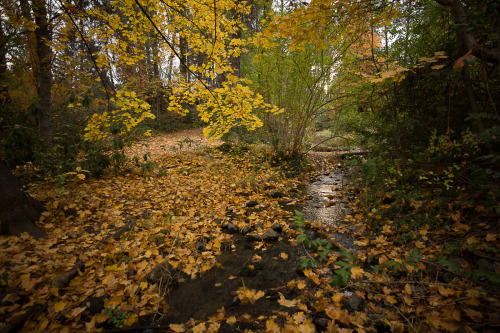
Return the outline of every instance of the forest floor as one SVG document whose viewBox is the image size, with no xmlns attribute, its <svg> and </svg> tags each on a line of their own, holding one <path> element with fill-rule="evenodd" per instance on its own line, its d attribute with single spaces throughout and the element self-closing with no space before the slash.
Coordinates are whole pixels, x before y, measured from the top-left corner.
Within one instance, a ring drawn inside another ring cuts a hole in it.
<svg viewBox="0 0 500 333">
<path fill-rule="evenodd" d="M 316 170 L 299 178 L 290 177 L 294 165 L 272 163 L 271 152 L 265 149 L 217 148 L 220 142 L 209 143 L 198 129 L 154 137 L 130 147 L 127 154 L 141 158 L 148 152 L 149 168 L 133 165 L 126 170 L 97 178 L 87 178 L 74 174 L 64 186 L 42 182 L 29 184 L 29 192 L 47 208 L 38 224 L 50 237 L 36 240 L 28 236 L 0 238 L 0 331 L 18 324 L 24 332 L 122 332 L 126 331 L 221 332 L 259 331 L 274 332 L 377 332 L 391 331 L 432 332 L 437 331 L 494 332 L 500 323 L 498 289 L 483 279 L 474 282 L 459 271 L 441 267 L 434 262 L 439 250 L 436 239 L 463 236 L 464 223 L 446 232 L 422 227 L 412 231 L 413 237 L 402 243 L 400 230 L 390 222 L 381 226 L 383 234 L 375 235 L 364 221 L 379 219 L 377 213 L 365 208 L 354 195 L 363 191 L 354 183 L 324 194 L 325 202 L 314 201 L 304 188 L 312 180 L 343 177 L 350 173 L 337 153 L 310 155 Z M 340 223 L 334 225 L 305 218 L 294 209 L 307 211 L 309 201 L 318 209 L 342 204 L 346 214 Z M 498 260 L 487 255 L 470 257 L 456 254 L 446 258 L 464 267 L 477 265 L 496 267 Z M 498 234 L 488 232 L 465 239 L 471 242 L 497 242 Z"/>
</svg>

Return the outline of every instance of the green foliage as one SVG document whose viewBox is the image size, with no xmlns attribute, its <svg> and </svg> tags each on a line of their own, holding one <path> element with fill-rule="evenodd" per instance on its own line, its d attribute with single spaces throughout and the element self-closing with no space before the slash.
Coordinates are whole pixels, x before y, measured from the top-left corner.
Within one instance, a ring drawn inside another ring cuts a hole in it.
<svg viewBox="0 0 500 333">
<path fill-rule="evenodd" d="M 112 325 L 115 327 L 120 327 L 124 322 L 128 313 L 125 311 L 121 310 L 117 308 L 107 308 L 105 309 L 104 310 L 104 315 L 110 316 L 108 320 L 107 319 L 107 324 Z"/>
<path fill-rule="evenodd" d="M 350 279 L 350 271 L 354 264 L 358 260 L 354 254 L 343 249 L 340 249 L 340 256 L 342 259 L 335 262 L 335 265 L 340 266 L 340 269 L 334 270 L 334 275 L 331 282 L 332 286 L 343 286 L 347 285 Z"/>
<path fill-rule="evenodd" d="M 300 211 L 296 210 L 295 211 L 294 220 L 293 225 L 297 228 L 302 228 L 306 226 L 307 224 L 307 223 L 304 216 Z"/>
<path fill-rule="evenodd" d="M 328 255 L 333 250 L 333 244 L 325 239 L 317 238 L 311 241 L 308 236 L 303 229 L 307 224 L 302 213 L 296 210 L 295 209 L 294 221 L 293 225 L 296 227 L 299 234 L 296 239 L 299 244 L 304 244 L 310 252 L 313 252 L 317 254 L 316 259 L 311 257 L 303 257 L 301 263 L 298 268 L 300 270 L 304 270 L 302 269 L 317 267 L 320 261 L 326 260 Z"/>
</svg>

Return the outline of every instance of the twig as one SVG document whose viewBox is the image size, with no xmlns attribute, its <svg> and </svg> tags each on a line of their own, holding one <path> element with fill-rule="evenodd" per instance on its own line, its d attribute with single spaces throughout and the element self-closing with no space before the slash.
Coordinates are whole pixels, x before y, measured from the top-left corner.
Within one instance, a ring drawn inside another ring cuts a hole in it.
<svg viewBox="0 0 500 333">
<path fill-rule="evenodd" d="M 462 274 L 454 272 L 440 265 L 433 262 L 421 259 L 420 262 L 422 262 L 426 264 L 429 264 L 447 272 L 458 277 L 467 279 L 472 282 L 480 285 L 487 288 L 493 288 L 497 289 L 499 288 L 492 285 L 479 281 L 475 281 L 469 278 L 468 278 Z"/>
<path fill-rule="evenodd" d="M 116 240 L 117 240 L 126 232 L 130 231 L 136 223 L 136 220 L 131 218 L 129 223 L 124 226 L 114 233 L 111 237 L 112 238 Z"/>
<path fill-rule="evenodd" d="M 76 275 L 78 272 L 83 266 L 83 261 L 81 260 L 77 260 L 73 267 L 73 268 L 68 271 L 67 271 L 61 275 L 52 282 L 52 285 L 55 286 L 60 289 L 66 287 L 69 283 Z"/>
<path fill-rule="evenodd" d="M 352 280 L 353 283 L 361 283 L 382 284 L 414 284 L 431 285 L 435 285 L 446 286 L 455 287 L 466 288 L 470 289 L 472 287 L 468 286 L 463 286 L 445 283 L 432 282 L 416 281 L 381 281 L 361 280 Z"/>
</svg>

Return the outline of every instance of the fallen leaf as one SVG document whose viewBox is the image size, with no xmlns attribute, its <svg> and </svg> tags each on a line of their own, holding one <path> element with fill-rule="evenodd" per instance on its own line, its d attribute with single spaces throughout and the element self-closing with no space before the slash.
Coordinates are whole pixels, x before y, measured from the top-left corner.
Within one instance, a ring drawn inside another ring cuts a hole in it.
<svg viewBox="0 0 500 333">
<path fill-rule="evenodd" d="M 355 279 L 358 278 L 362 278 L 364 275 L 364 270 L 360 267 L 355 266 L 357 267 L 351 267 L 351 278 Z"/>
<path fill-rule="evenodd" d="M 467 316 L 475 322 L 482 322 L 483 317 L 482 313 L 479 312 L 475 310 L 468 308 L 464 308 L 463 310 Z"/>
<path fill-rule="evenodd" d="M 59 312 L 65 309 L 66 303 L 62 301 L 58 302 L 57 301 L 54 305 L 54 310 L 57 312 Z"/>
<path fill-rule="evenodd" d="M 136 323 L 138 319 L 138 315 L 136 314 L 132 314 L 128 316 L 127 317 L 124 322 L 124 325 L 128 327 L 129 326 L 131 326 Z"/>
<path fill-rule="evenodd" d="M 455 295 L 456 292 L 457 291 L 452 288 L 447 288 L 443 286 L 439 286 L 438 290 L 441 295 L 446 296 L 450 296 Z"/>
<path fill-rule="evenodd" d="M 178 333 L 185 332 L 185 328 L 183 324 L 170 324 L 169 326 L 171 330 Z"/>
<path fill-rule="evenodd" d="M 293 300 L 286 300 L 284 296 L 280 292 L 280 299 L 278 301 L 279 304 L 286 307 L 295 307 L 297 305 L 297 301 Z"/>
<path fill-rule="evenodd" d="M 195 333 L 199 333 L 206 332 L 207 328 L 206 329 L 205 323 L 201 323 L 197 325 L 198 326 L 193 327 L 192 332 Z"/>
</svg>

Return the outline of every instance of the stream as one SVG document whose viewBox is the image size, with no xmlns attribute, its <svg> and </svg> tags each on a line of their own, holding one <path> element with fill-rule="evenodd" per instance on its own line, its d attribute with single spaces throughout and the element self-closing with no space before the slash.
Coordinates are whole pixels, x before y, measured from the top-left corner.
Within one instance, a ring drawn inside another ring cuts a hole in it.
<svg viewBox="0 0 500 333">
<path fill-rule="evenodd" d="M 349 225 L 345 224 L 344 220 L 345 216 L 351 213 L 350 205 L 355 201 L 354 195 L 346 193 L 346 186 L 350 184 L 351 180 L 359 171 L 353 167 L 338 167 L 331 172 L 327 172 L 315 178 L 304 187 L 303 192 L 307 198 L 304 203 L 292 207 L 292 209 L 300 211 L 309 222 L 320 222 L 326 226 L 326 231 L 333 230 L 327 234 L 338 244 L 341 245 L 344 249 L 355 252 L 356 248 L 354 244 L 354 240 L 350 235 L 334 231 L 333 229 L 344 227 L 350 229 Z"/>
<path fill-rule="evenodd" d="M 217 265 L 197 279 L 180 279 L 177 287 L 165 295 L 170 306 L 164 318 L 149 319 L 158 324 L 184 323 L 193 318 L 197 320 L 207 320 L 223 309 L 225 317 L 244 318 L 249 315 L 253 318 L 269 315 L 276 311 L 288 311 L 292 313 L 294 309 L 285 309 L 278 302 L 281 293 L 287 300 L 299 296 L 294 289 L 285 287 L 288 282 L 294 280 L 305 280 L 302 272 L 296 269 L 308 254 L 304 246 L 292 245 L 286 238 L 273 242 L 266 248 L 255 247 L 239 232 L 233 235 L 233 248 L 222 252 L 217 258 Z M 319 221 L 327 226 L 325 229 L 328 237 L 346 250 L 355 251 L 355 246 L 351 237 L 334 229 L 341 227 L 350 228 L 342 223 L 345 215 L 350 213 L 349 204 L 354 201 L 354 196 L 345 194 L 344 188 L 351 181 L 349 177 L 357 172 L 352 167 L 343 167 L 339 165 L 335 170 L 318 175 L 300 188 L 301 197 L 307 197 L 302 203 L 292 205 L 282 202 L 282 208 L 292 213 L 298 210 L 312 223 Z M 246 330 L 260 330 L 258 325 L 253 320 L 243 320 L 232 323 L 225 323 L 218 332 L 238 332 Z M 241 302 L 236 295 L 236 291 L 243 287 L 249 290 L 262 291 L 266 294 L 253 304 Z M 312 239 L 324 237 L 311 229 L 306 229 L 305 233 Z M 286 261 L 279 257 L 284 253 L 288 254 Z M 254 260 L 255 256 L 261 257 L 258 261 Z"/>
</svg>

